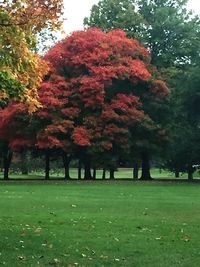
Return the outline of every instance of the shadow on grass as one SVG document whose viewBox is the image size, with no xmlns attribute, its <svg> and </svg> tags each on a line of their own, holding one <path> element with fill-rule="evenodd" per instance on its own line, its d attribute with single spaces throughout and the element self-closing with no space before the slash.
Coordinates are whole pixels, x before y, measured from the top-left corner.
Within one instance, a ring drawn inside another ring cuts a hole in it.
<svg viewBox="0 0 200 267">
<path fill-rule="evenodd" d="M 50 183 L 77 183 L 109 183 L 127 182 L 134 183 L 158 183 L 156 182 L 163 183 L 200 183 L 200 179 L 199 178 L 195 178 L 192 180 L 176 178 L 153 178 L 150 180 L 145 180 L 129 178 L 123 178 L 107 179 L 109 178 L 103 179 L 91 179 L 93 180 L 81 179 L 74 178 L 68 179 L 62 178 L 52 177 L 49 179 L 45 179 L 42 177 L 37 177 L 35 178 L 10 178 L 7 180 L 2 179 L 4 178 L 0 178 L 0 183 L 9 183 L 22 182 L 20 183 L 27 182 L 34 182 L 47 184 Z"/>
</svg>

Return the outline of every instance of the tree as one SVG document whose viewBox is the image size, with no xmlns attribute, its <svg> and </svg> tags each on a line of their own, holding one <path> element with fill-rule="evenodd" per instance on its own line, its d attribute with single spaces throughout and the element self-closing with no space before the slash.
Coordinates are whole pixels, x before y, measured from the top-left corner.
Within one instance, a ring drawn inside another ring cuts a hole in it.
<svg viewBox="0 0 200 267">
<path fill-rule="evenodd" d="M 149 53 L 144 47 L 140 46 L 137 40 L 127 38 L 124 32 L 119 30 L 105 33 L 97 29 L 90 29 L 86 31 L 76 32 L 63 40 L 56 45 L 46 54 L 44 58 L 50 66 L 50 70 L 38 91 L 39 96 L 39 100 L 42 105 L 31 117 L 31 119 L 27 122 L 31 125 L 26 129 L 32 129 L 32 135 L 31 139 L 38 148 L 47 150 L 52 149 L 58 149 L 64 152 L 67 157 L 74 155 L 80 159 L 85 168 L 85 179 L 92 179 L 91 170 L 92 165 L 99 156 L 104 156 L 106 160 L 102 163 L 108 168 L 108 161 L 118 161 L 118 158 L 129 151 L 132 145 L 132 138 L 141 139 L 134 131 L 137 126 L 139 129 L 153 127 L 155 123 L 145 112 L 142 103 L 142 98 L 150 100 L 154 98 L 160 101 L 168 94 L 168 89 L 164 83 L 155 79 L 155 72 L 150 64 Z M 114 162 L 109 166 L 113 172 Z M 8 109 L 4 108 L 4 116 Z M 15 140 L 15 132 L 13 132 L 13 140 Z M 21 110 L 18 115 L 20 117 Z"/>
<path fill-rule="evenodd" d="M 9 172 L 9 168 L 11 163 L 12 157 L 12 153 L 14 150 L 18 150 L 30 147 L 34 144 L 34 132 L 33 132 L 29 122 L 30 120 L 29 116 L 27 116 L 28 110 L 26 106 L 22 103 L 11 103 L 5 108 L 0 111 L 0 131 L 1 149 L 1 153 L 3 157 L 4 179 L 8 179 Z"/>
<path fill-rule="evenodd" d="M 107 32 L 114 29 L 121 29 L 125 31 L 129 37 L 138 38 L 141 36 L 141 29 L 144 22 L 143 18 L 141 16 L 137 11 L 134 4 L 135 1 L 131 0 L 101 0 L 97 5 L 93 5 L 92 7 L 90 16 L 84 19 L 84 25 L 87 27 L 98 27 Z"/>
<path fill-rule="evenodd" d="M 183 88 L 183 81 L 185 77 L 190 76 L 190 72 L 191 66 L 198 65 L 199 57 L 200 38 L 199 37 L 200 21 L 198 16 L 193 16 L 192 12 L 188 11 L 186 7 L 188 0 L 162 0 L 156 1 L 136 0 L 128 1 L 127 6 L 124 1 L 112 0 L 101 0 L 97 5 L 92 8 L 90 16 L 84 20 L 86 27 L 97 26 L 106 31 L 112 28 L 118 27 L 124 29 L 131 36 L 134 36 L 136 31 L 141 43 L 148 48 L 151 54 L 152 64 L 156 65 L 164 80 L 168 83 L 172 90 L 171 104 L 167 106 L 166 104 L 152 101 L 145 101 L 144 108 L 149 116 L 160 125 L 171 129 L 170 124 L 173 124 L 172 120 L 175 118 L 172 115 L 178 104 L 177 97 L 182 97 L 180 92 Z M 125 18 L 130 10 L 137 13 L 137 17 L 139 17 L 141 21 L 132 20 L 132 35 L 128 30 L 130 25 Z M 152 152 L 159 147 L 154 145 L 156 142 L 150 138 L 146 147 Z M 110 12 L 115 3 L 115 12 Z"/>
<path fill-rule="evenodd" d="M 170 130 L 171 139 L 168 143 L 168 163 L 171 169 L 175 171 L 187 171 L 191 179 L 193 171 L 192 165 L 198 162 L 198 134 L 197 126 L 193 124 L 196 111 L 192 112 L 191 106 L 198 107 L 192 103 L 198 102 L 197 91 L 197 80 L 195 76 L 195 69 L 199 61 L 200 49 L 200 40 L 199 36 L 200 22 L 199 16 L 193 16 L 191 12 L 186 9 L 187 0 L 149 1 L 139 0 L 139 12 L 148 23 L 144 41 L 150 49 L 152 56 L 152 61 L 159 69 L 162 73 L 172 89 L 171 106 L 172 113 L 168 121 L 168 127 Z"/>
<path fill-rule="evenodd" d="M 32 51 L 35 47 L 37 42 L 36 37 L 43 30 L 48 28 L 52 30 L 57 29 L 61 26 L 62 5 L 62 1 L 49 0 L 45 1 L 39 0 L 35 1 L 20 0 L 22 1 L 2 1 L 0 4 L 0 52 L 1 56 L 0 71 L 0 97 L 1 105 L 6 105 L 10 98 L 26 101 L 29 105 L 30 112 L 34 111 L 34 110 L 38 104 L 37 95 L 37 88 L 42 80 L 43 76 L 48 70 L 47 64 L 43 61 Z"/>
<path fill-rule="evenodd" d="M 196 52 L 199 51 L 199 41 L 200 41 L 198 32 L 199 32 L 200 21 L 198 16 L 193 16 L 191 12 L 187 10 L 187 4 L 188 0 L 156 0 L 150 1 L 138 0 L 138 5 L 139 9 L 138 11 L 144 19 L 146 23 L 145 26 L 145 33 L 143 39 L 143 43 L 150 49 L 152 58 L 152 63 L 158 67 L 162 69 L 163 68 L 182 67 L 182 65 L 188 64 L 194 57 Z"/>
<path fill-rule="evenodd" d="M 149 53 L 134 39 L 128 39 L 122 31 L 113 31 L 105 33 L 97 29 L 89 29 L 88 31 L 76 32 L 56 45 L 45 55 L 45 59 L 51 63 L 52 68 L 48 77 L 41 87 L 41 98 L 48 102 L 47 107 L 49 111 L 43 110 L 45 116 L 53 118 L 55 124 L 46 126 L 41 133 L 46 145 L 48 140 L 52 140 L 51 144 L 62 147 L 64 141 L 68 144 L 72 144 L 72 150 L 82 161 L 85 166 L 86 174 L 87 179 L 92 177 L 90 171 L 92 159 L 95 155 L 103 153 L 116 156 L 130 149 L 130 137 L 135 133 L 130 130 L 138 124 L 147 127 L 154 125 L 154 121 L 143 110 L 141 99 L 151 99 L 156 98 L 158 102 L 165 98 L 169 91 L 164 82 L 156 80 L 152 75 L 150 71 L 156 76 L 156 71 L 152 71 L 149 61 Z"/>
<path fill-rule="evenodd" d="M 173 171 L 178 175 L 179 172 L 188 172 L 188 178 L 192 181 L 192 176 L 195 169 L 192 166 L 197 164 L 198 165 L 200 161 L 199 152 L 200 154 L 200 145 L 199 147 L 200 139 L 199 123 L 200 115 L 200 111 L 198 103 L 199 103 L 200 98 L 199 81 L 200 83 L 199 74 L 199 66 L 192 66 L 183 74 L 184 83 L 182 86 L 182 90 L 177 93 L 173 103 L 177 104 L 176 105 L 174 111 L 173 118 L 173 122 L 171 126 L 171 141 L 170 146 L 168 150 L 168 155 L 166 163 L 166 167 Z"/>
<path fill-rule="evenodd" d="M 187 4 L 188 0 L 152 0 L 131 0 L 127 1 L 119 0 L 102 0 L 97 4 L 92 7 L 90 16 L 84 19 L 84 23 L 86 27 L 98 27 L 105 31 L 118 28 L 123 29 L 131 37 L 137 37 L 150 51 L 153 64 L 162 69 L 170 68 L 184 65 L 189 63 L 194 57 L 199 56 L 199 31 L 200 21 L 198 16 L 193 16 L 191 12 L 187 10 Z"/>
</svg>

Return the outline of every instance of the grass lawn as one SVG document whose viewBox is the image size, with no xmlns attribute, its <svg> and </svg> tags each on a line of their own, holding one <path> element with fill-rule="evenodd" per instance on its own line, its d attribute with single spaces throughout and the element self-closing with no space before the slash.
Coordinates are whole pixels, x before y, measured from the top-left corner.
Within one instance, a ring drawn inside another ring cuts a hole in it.
<svg viewBox="0 0 200 267">
<path fill-rule="evenodd" d="M 165 267 L 200 267 L 200 203 L 199 184 L 153 182 L 149 183 L 120 182 L 116 183 L 101 182 L 97 183 L 85 182 L 66 183 L 62 182 L 49 184 L 35 182 L 25 183 L 21 182 L 5 183 L 0 183 L 0 265 L 9 267 L 34 266 L 70 266 L 96 266 Z"/>
</svg>

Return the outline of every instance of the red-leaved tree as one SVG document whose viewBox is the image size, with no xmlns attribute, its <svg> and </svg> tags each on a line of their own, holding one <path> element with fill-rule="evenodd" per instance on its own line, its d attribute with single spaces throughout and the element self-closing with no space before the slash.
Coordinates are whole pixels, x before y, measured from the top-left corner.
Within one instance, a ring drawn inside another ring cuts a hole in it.
<svg viewBox="0 0 200 267">
<path fill-rule="evenodd" d="M 12 157 L 12 152 L 17 151 L 34 146 L 35 142 L 35 133 L 32 128 L 32 124 L 30 122 L 31 118 L 28 112 L 28 106 L 22 103 L 11 102 L 6 108 L 0 110 L 0 132 L 1 150 L 3 158 L 4 179 L 8 179 L 9 169 Z"/>
<path fill-rule="evenodd" d="M 147 50 L 139 44 L 137 40 L 127 38 L 124 32 L 120 30 L 116 30 L 106 33 L 94 28 L 86 31 L 80 31 L 74 33 L 57 44 L 45 55 L 45 59 L 51 64 L 51 70 L 48 76 L 42 85 L 39 93 L 41 102 L 44 106 L 38 113 L 39 117 L 43 116 L 49 123 L 39 131 L 37 145 L 40 147 L 47 146 L 51 146 L 63 148 L 70 153 L 75 153 L 82 161 L 85 166 L 85 178 L 91 179 L 90 169 L 92 160 L 100 155 L 110 154 L 111 156 L 126 152 L 130 149 L 134 126 L 143 124 L 147 125 L 146 121 L 151 121 L 151 119 L 143 109 L 142 94 L 146 93 L 160 100 L 169 92 L 164 82 L 157 81 L 152 74 L 150 63 L 150 56 Z"/>
<path fill-rule="evenodd" d="M 38 91 L 41 108 L 31 117 L 30 128 L 33 129 L 31 141 L 37 147 L 45 150 L 58 149 L 63 152 L 63 160 L 67 170 L 71 156 L 75 155 L 85 166 L 85 179 L 92 179 L 91 166 L 96 167 L 100 166 L 110 169 L 114 178 L 114 172 L 115 162 L 125 154 L 130 154 L 135 145 L 132 143 L 141 139 L 141 130 L 158 132 L 157 122 L 153 115 L 149 101 L 158 105 L 166 97 L 168 90 L 164 82 L 156 79 L 156 72 L 150 64 L 150 56 L 147 50 L 139 44 L 137 40 L 127 38 L 123 31 L 117 30 L 105 33 L 98 29 L 94 28 L 83 31 L 75 32 L 51 48 L 44 58 L 50 64 L 50 70 Z M 7 141 L 12 148 L 14 140 L 20 139 L 14 132 L 12 138 Z M 18 115 L 23 113 L 23 109 Z"/>
</svg>

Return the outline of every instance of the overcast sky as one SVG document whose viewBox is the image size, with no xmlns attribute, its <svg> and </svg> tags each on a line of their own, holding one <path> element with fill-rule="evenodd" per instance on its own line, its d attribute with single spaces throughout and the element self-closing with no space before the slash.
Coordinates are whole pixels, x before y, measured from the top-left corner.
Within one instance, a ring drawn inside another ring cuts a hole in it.
<svg viewBox="0 0 200 267">
<path fill-rule="evenodd" d="M 83 29 L 83 19 L 90 14 L 90 10 L 93 4 L 97 4 L 100 0 L 64 0 L 65 6 L 65 16 L 67 20 L 64 25 L 64 29 L 66 33 L 70 33 L 70 32 Z M 189 9 L 192 9 L 195 13 L 199 13 L 200 15 L 200 0 L 189 0 L 189 6 L 188 4 Z"/>
</svg>

